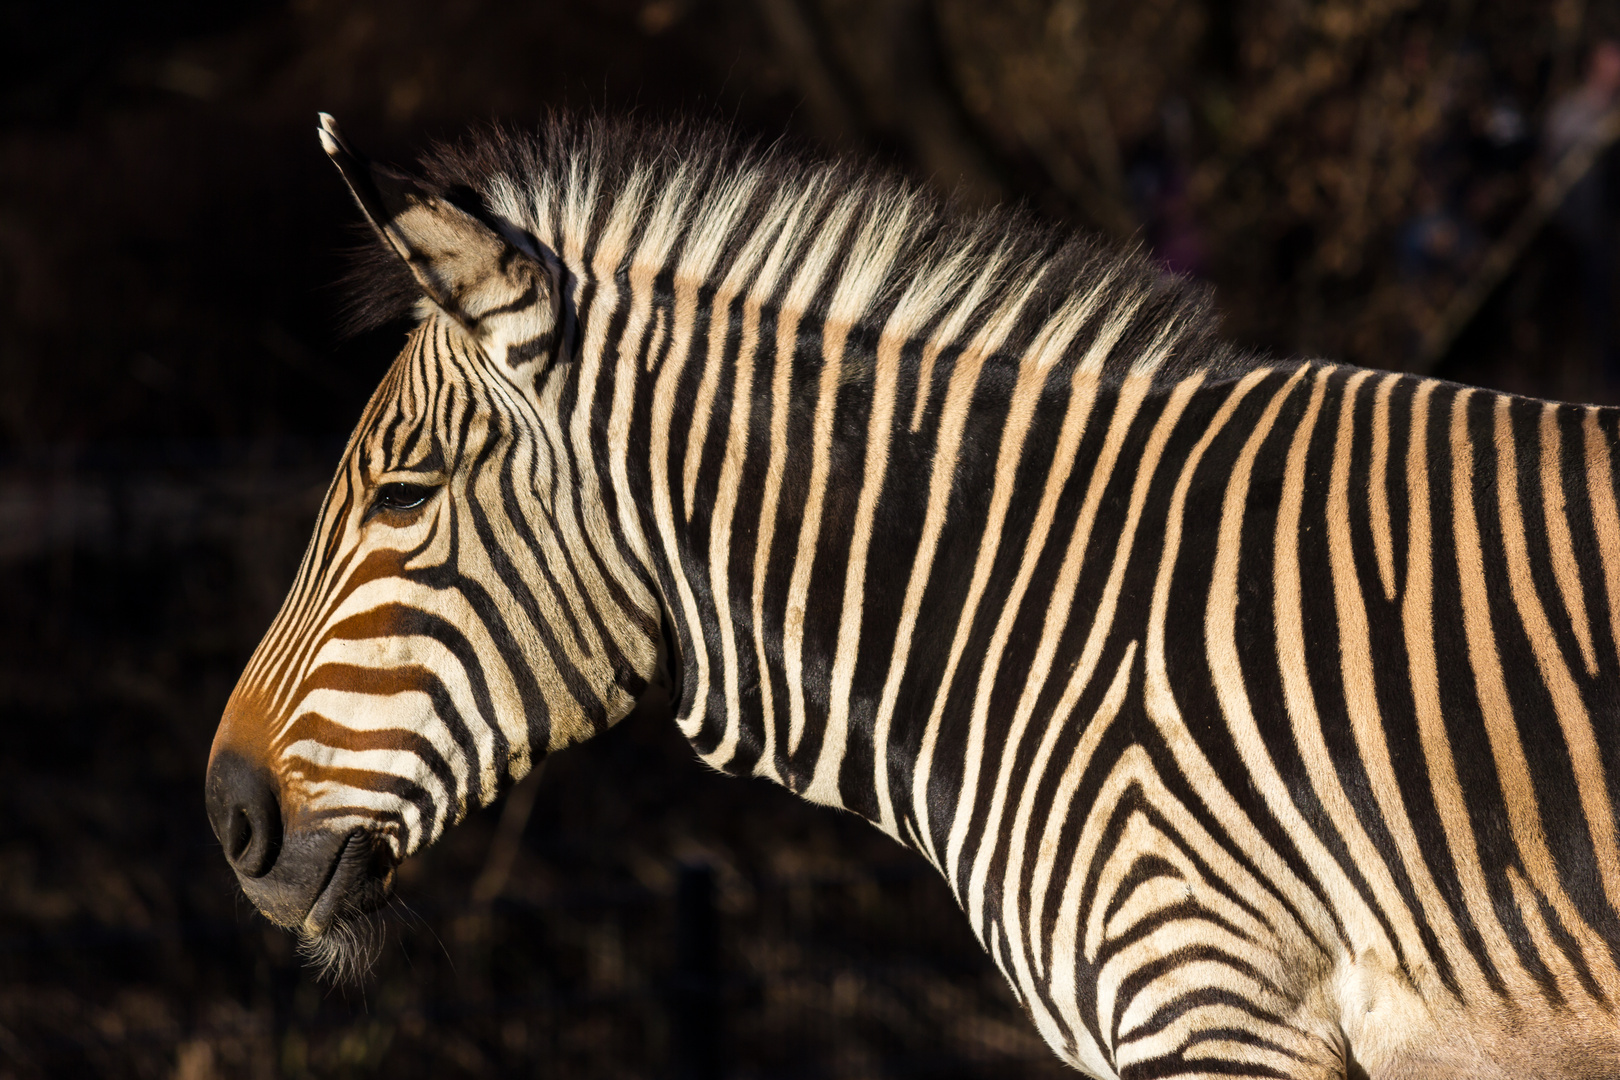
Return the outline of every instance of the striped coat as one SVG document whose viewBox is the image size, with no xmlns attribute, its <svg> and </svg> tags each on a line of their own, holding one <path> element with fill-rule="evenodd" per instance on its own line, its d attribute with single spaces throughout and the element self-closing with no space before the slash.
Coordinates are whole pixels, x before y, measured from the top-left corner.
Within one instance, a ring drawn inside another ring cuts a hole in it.
<svg viewBox="0 0 1620 1080">
<path fill-rule="evenodd" d="M 711 135 L 557 123 L 532 139 L 493 137 L 430 159 L 424 180 L 366 164 L 327 121 L 322 137 L 383 241 L 373 294 L 383 314 L 413 303 L 420 322 L 356 429 L 294 588 L 228 705 L 209 767 L 210 814 L 248 896 L 329 958 L 347 958 L 360 913 L 387 895 L 394 867 L 532 763 L 621 719 L 667 658 L 681 728 L 704 761 L 860 814 L 937 865 L 1032 1019 L 1061 1057 L 1096 1076 L 1608 1077 L 1620 1074 L 1620 841 L 1620 524 L 1613 467 L 1620 416 L 1360 369 L 1261 359 L 1219 344 L 1198 296 L 1143 264 L 1003 214 L 963 221 L 893 182 L 734 151 Z"/>
</svg>

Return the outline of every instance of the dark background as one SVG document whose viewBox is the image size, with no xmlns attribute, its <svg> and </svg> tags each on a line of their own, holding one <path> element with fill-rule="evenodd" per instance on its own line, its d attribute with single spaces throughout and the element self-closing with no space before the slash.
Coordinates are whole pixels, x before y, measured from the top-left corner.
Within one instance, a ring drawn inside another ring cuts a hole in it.
<svg viewBox="0 0 1620 1080">
<path fill-rule="evenodd" d="M 1532 200 L 1550 172 L 1546 117 L 1583 86 L 1587 52 L 1620 27 L 1612 4 L 1574 0 L 625 0 L 507 4 L 484 0 L 0 3 L 0 1077 L 455 1076 L 1013 1077 L 1062 1075 L 930 870 L 863 823 L 701 768 L 656 705 L 574 752 L 404 868 L 379 973 L 361 987 L 325 988 L 302 971 L 291 944 L 242 902 L 201 811 L 201 775 L 219 710 L 289 581 L 344 435 L 402 339 L 401 326 L 344 338 L 340 279 L 358 215 L 314 139 L 314 112 L 329 109 L 373 156 L 408 164 L 415 148 L 491 117 L 522 124 L 555 107 L 709 117 L 750 136 L 883 161 L 975 205 L 1022 199 L 1041 214 L 1148 248 L 1166 267 L 1210 282 L 1233 338 L 1282 355 L 1317 355 L 1573 400 L 1620 400 L 1604 368 L 1612 283 L 1600 256 L 1614 246 L 1608 211 L 1542 226 Z"/>
</svg>

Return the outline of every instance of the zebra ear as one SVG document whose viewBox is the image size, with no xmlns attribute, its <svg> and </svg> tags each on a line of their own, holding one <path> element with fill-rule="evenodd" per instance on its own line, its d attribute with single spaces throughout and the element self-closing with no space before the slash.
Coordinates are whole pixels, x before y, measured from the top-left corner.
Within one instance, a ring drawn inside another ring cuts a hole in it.
<svg viewBox="0 0 1620 1080">
<path fill-rule="evenodd" d="M 349 147 L 332 116 L 321 112 L 319 134 L 323 148 L 337 166 L 373 229 L 403 260 L 430 300 L 470 331 L 493 358 L 515 368 L 550 354 L 555 343 L 557 289 L 553 273 L 521 237 L 517 242 L 428 189 L 411 176 L 372 162 Z"/>
</svg>

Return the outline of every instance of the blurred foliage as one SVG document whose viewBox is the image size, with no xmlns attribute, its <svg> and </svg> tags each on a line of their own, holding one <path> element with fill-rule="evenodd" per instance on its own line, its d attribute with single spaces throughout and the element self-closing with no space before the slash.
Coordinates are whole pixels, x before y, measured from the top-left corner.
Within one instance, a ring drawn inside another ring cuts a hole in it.
<svg viewBox="0 0 1620 1080">
<path fill-rule="evenodd" d="M 1234 338 L 1260 348 L 1395 368 L 1437 359 L 1441 374 L 1527 392 L 1598 400 L 1615 394 L 1595 378 L 1568 241 L 1540 232 L 1444 354 L 1425 358 L 1420 343 L 1541 183 L 1540 125 L 1550 106 L 1579 81 L 1585 46 L 1620 29 L 1613 6 L 1578 0 L 614 0 L 569 4 L 455 0 L 298 0 L 230 5 L 36 1 L 0 6 L 0 524 L 0 941 L 0 1077 L 665 1075 L 676 867 L 699 860 L 718 869 L 727 1043 L 734 1076 L 1055 1076 L 1058 1072 L 931 870 L 862 823 L 702 769 L 656 707 L 551 764 L 537 785 L 463 825 L 403 870 L 391 944 L 376 981 L 360 989 L 324 990 L 303 974 L 289 941 L 245 909 L 201 812 L 201 770 L 224 697 L 286 588 L 340 439 L 400 343 L 400 327 L 341 338 L 343 249 L 359 241 L 353 206 L 313 140 L 314 112 L 329 109 L 379 158 L 408 163 L 414 148 L 491 117 L 522 124 L 555 107 L 705 116 L 755 137 L 877 160 L 934 184 L 966 209 L 1006 199 L 1149 250 L 1169 268 L 1210 282 Z"/>
</svg>

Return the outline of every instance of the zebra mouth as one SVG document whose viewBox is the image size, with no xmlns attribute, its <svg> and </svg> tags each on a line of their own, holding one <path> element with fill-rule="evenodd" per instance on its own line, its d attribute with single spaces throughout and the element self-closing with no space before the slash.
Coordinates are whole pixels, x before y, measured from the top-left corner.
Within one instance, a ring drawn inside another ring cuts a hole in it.
<svg viewBox="0 0 1620 1080">
<path fill-rule="evenodd" d="M 385 902 L 391 890 L 393 871 L 392 859 L 385 856 L 385 846 L 375 844 L 364 829 L 355 829 L 348 834 L 328 869 L 326 882 L 317 894 L 303 921 L 303 931 L 317 937 L 347 917 L 375 910 Z"/>
</svg>

